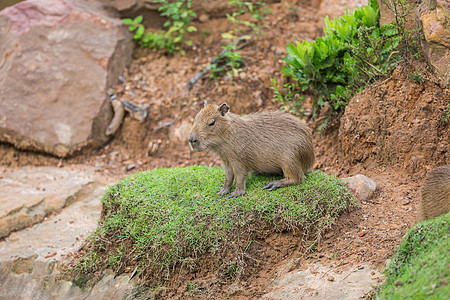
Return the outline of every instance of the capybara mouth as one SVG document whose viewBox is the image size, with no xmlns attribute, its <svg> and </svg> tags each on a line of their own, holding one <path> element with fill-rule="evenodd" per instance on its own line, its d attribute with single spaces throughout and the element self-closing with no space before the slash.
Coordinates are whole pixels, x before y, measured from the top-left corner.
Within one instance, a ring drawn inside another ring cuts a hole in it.
<svg viewBox="0 0 450 300">
<path fill-rule="evenodd" d="M 193 143 L 189 142 L 189 145 L 192 151 L 202 151 L 202 149 L 200 147 L 198 141 L 197 143 Z"/>
</svg>

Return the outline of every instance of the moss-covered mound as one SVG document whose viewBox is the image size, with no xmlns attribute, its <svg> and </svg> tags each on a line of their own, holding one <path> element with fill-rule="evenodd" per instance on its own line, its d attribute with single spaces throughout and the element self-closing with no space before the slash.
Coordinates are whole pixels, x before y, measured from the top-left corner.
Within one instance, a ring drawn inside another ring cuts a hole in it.
<svg viewBox="0 0 450 300">
<path fill-rule="evenodd" d="M 387 277 L 386 284 L 381 288 L 380 295 L 380 299 L 450 299 L 450 213 L 447 214 L 440 217 L 422 222 L 412 228 L 401 243 L 388 268 L 385 272 Z"/>
<path fill-rule="evenodd" d="M 160 169 L 135 174 L 110 187 L 102 200 L 103 208 L 97 231 L 89 238 L 90 244 L 89 251 L 78 261 L 77 269 L 88 273 L 110 267 L 118 273 L 135 271 L 145 282 L 152 284 L 160 284 L 171 277 L 176 269 L 178 275 L 182 271 L 195 272 L 207 268 L 228 277 L 234 278 L 245 271 L 247 253 L 259 245 L 258 241 L 275 231 L 292 231 L 314 243 L 325 229 L 332 225 L 338 216 L 356 203 L 347 189 L 341 181 L 320 171 L 314 171 L 307 174 L 305 182 L 301 185 L 284 188 L 271 192 L 261 189 L 267 182 L 278 178 L 262 175 L 250 175 L 247 179 L 247 196 L 232 199 L 222 198 L 216 195 L 224 181 L 223 168 L 195 166 L 186 168 Z"/>
</svg>

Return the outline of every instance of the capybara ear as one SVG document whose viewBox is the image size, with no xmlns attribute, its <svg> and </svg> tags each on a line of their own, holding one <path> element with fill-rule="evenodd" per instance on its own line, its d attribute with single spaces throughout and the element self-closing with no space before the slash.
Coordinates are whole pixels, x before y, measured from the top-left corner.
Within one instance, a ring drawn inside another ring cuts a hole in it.
<svg viewBox="0 0 450 300">
<path fill-rule="evenodd" d="M 229 106 L 225 103 L 221 104 L 218 108 L 219 113 L 220 112 L 222 116 L 226 116 L 225 115 L 229 110 Z"/>
</svg>

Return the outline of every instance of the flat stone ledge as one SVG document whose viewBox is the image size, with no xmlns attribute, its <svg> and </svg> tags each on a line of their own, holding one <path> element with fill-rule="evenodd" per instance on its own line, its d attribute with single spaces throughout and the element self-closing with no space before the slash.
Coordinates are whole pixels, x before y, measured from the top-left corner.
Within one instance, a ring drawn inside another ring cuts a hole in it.
<svg viewBox="0 0 450 300">
<path fill-rule="evenodd" d="M 14 233 L 0 242 L 0 300 L 16 299 L 21 300 L 29 299 L 38 300 L 82 300 L 149 299 L 141 293 L 140 288 L 131 281 L 128 275 L 116 276 L 110 272 L 105 273 L 101 280 L 90 289 L 83 289 L 77 286 L 71 281 L 62 280 L 59 266 L 68 254 L 77 251 L 88 236 L 96 229 L 101 210 L 101 199 L 106 188 L 106 184 L 98 184 L 93 188 L 86 192 L 86 196 L 65 209 L 59 214 L 48 217 L 44 222 Z"/>
<path fill-rule="evenodd" d="M 89 188 L 94 186 L 94 171 L 91 169 L 85 171 L 71 170 L 49 167 L 29 167 L 3 173 L 0 179 L 0 238 L 7 236 L 12 232 L 19 230 L 43 221 L 45 217 L 49 216 L 52 212 L 58 212 L 62 209 L 83 198 Z"/>
</svg>

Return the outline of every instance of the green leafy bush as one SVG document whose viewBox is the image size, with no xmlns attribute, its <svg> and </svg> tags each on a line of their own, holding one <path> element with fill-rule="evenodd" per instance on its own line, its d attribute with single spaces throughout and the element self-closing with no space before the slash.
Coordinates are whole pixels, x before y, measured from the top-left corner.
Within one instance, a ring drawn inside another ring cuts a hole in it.
<svg viewBox="0 0 450 300">
<path fill-rule="evenodd" d="M 107 190 L 102 201 L 102 213 L 97 230 L 90 238 L 90 249 L 79 261 L 76 269 L 83 273 L 91 274 L 95 271 L 111 268 L 118 273 L 135 270 L 143 280 L 157 285 L 169 279 L 175 267 L 185 270 L 203 268 L 198 263 L 200 259 L 209 258 L 212 264 L 209 268 L 216 270 L 226 278 L 236 278 L 245 268 L 245 253 L 254 246 L 258 235 L 263 234 L 263 238 L 271 232 L 284 230 L 304 233 L 311 243 L 315 243 L 322 233 L 332 225 L 341 213 L 357 204 L 342 181 L 321 171 L 313 171 L 306 174 L 305 182 L 298 186 L 292 186 L 269 192 L 261 188 L 275 177 L 251 174 L 247 180 L 246 196 L 235 198 L 220 197 L 216 194 L 224 182 L 223 168 L 195 166 L 185 168 L 159 169 L 138 173 L 124 179 Z"/>
<path fill-rule="evenodd" d="M 157 9 L 161 12 L 161 16 L 166 16 L 168 19 L 163 26 L 169 29 L 156 32 L 147 31 L 142 23 L 143 19 L 141 15 L 133 19 L 127 18 L 123 19 L 124 24 L 129 25 L 129 31 L 134 33 L 133 37 L 141 47 L 145 47 L 157 50 L 164 50 L 168 53 L 171 54 L 179 50 L 182 44 L 190 45 L 192 42 L 189 40 L 185 40 L 186 33 L 192 32 L 197 30 L 196 27 L 189 25 L 191 17 L 195 17 L 196 13 L 191 10 L 191 0 L 178 0 L 170 3 L 168 0 L 154 0 L 153 3 L 157 3 L 162 5 Z"/>
<path fill-rule="evenodd" d="M 409 231 L 400 245 L 389 266 L 385 271 L 386 277 L 386 284 L 382 286 L 379 292 L 379 298 L 384 299 L 447 299 L 450 293 L 450 213 L 433 219 L 422 222 L 416 225 Z"/>
<path fill-rule="evenodd" d="M 349 99 L 366 85 L 380 76 L 386 74 L 396 62 L 396 58 L 392 56 L 401 38 L 398 35 L 398 29 L 392 24 L 378 28 L 379 11 L 377 1 L 371 0 L 367 6 L 356 9 L 353 13 L 331 20 L 325 18 L 325 37 L 320 37 L 311 42 L 306 41 L 291 43 L 287 45 L 287 56 L 283 60 L 287 65 L 280 70 L 285 76 L 292 77 L 297 83 L 301 91 L 308 91 L 313 93 L 313 102 L 314 116 L 327 102 L 332 107 L 331 112 L 343 109 L 347 104 Z"/>
</svg>

